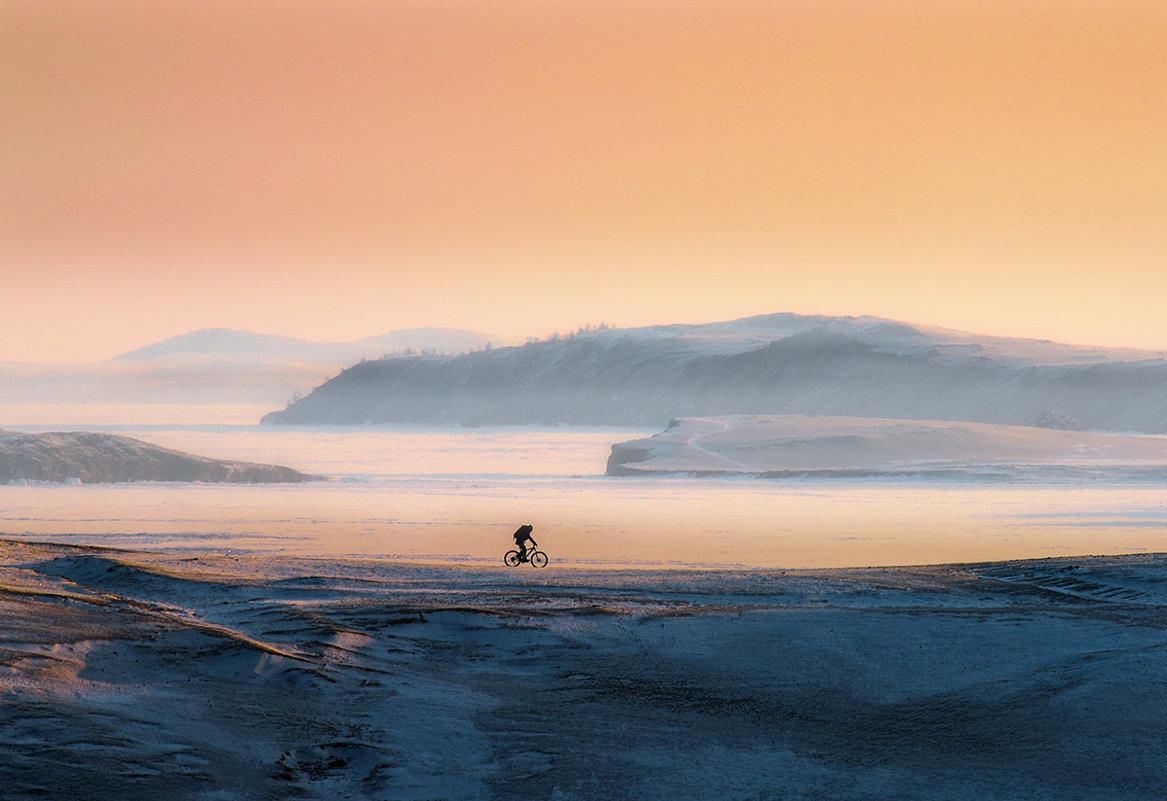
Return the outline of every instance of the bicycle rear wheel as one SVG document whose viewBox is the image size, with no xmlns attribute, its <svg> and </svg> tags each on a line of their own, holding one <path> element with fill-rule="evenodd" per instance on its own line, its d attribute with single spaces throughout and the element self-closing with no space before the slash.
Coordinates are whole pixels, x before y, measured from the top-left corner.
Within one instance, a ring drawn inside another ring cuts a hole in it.
<svg viewBox="0 0 1167 801">
<path fill-rule="evenodd" d="M 530 561 L 533 566 L 537 568 L 544 568 L 548 563 L 548 558 L 546 554 L 540 551 L 534 551 L 530 557 Z"/>
<path fill-rule="evenodd" d="M 512 550 L 505 553 L 504 560 L 505 564 L 513 567 L 518 566 L 521 562 L 520 556 L 518 551 Z"/>
</svg>

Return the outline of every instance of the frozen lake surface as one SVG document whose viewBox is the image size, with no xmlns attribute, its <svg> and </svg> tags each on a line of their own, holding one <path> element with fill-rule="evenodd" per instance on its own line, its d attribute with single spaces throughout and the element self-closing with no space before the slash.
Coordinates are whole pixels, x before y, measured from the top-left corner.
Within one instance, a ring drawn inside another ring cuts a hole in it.
<svg viewBox="0 0 1167 801">
<path fill-rule="evenodd" d="M 384 557 L 443 562 L 498 564 L 518 524 L 532 522 L 538 542 L 559 566 L 637 567 L 830 567 L 948 563 L 1056 556 L 1167 551 L 1167 496 L 1163 484 L 998 483 L 666 477 L 616 478 L 602 475 L 611 444 L 655 432 L 624 428 L 438 428 L 264 427 L 245 425 L 67 425 L 111 432 L 210 457 L 276 463 L 331 477 L 309 485 L 128 484 L 80 486 L 0 485 L 0 536 L 169 551 Z M 26 431 L 59 429 L 65 426 L 5 424 Z"/>
</svg>

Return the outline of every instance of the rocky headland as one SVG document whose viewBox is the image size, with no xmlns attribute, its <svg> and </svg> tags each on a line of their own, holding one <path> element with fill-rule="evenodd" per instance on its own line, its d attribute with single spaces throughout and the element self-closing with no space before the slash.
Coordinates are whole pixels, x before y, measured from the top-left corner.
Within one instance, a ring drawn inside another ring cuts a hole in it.
<svg viewBox="0 0 1167 801">
<path fill-rule="evenodd" d="M 161 447 L 133 438 L 103 433 L 76 432 L 21 433 L 0 430 L 0 484 L 27 481 L 45 482 L 112 483 L 142 481 L 252 483 L 293 483 L 320 479 L 284 466 L 213 459 Z"/>
</svg>

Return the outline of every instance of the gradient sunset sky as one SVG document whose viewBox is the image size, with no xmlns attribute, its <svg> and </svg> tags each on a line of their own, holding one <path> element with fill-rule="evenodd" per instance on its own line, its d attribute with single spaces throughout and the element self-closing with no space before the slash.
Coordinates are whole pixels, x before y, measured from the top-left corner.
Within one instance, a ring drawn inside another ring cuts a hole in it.
<svg viewBox="0 0 1167 801">
<path fill-rule="evenodd" d="M 526 337 L 603 321 L 617 326 L 717 320 L 777 311 L 875 315 L 983 332 L 1105 345 L 1167 348 L 1167 3 L 1160 0 L 708 0 L 316 0 L 0 0 L 0 361 L 92 361 L 192 329 L 221 326 L 342 341 L 409 327 L 448 326 Z"/>
</svg>

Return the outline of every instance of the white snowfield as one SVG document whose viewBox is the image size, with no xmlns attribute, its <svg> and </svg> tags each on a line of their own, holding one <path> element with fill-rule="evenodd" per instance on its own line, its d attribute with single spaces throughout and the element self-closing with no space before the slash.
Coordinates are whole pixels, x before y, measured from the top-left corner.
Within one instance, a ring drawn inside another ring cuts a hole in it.
<svg viewBox="0 0 1167 801">
<path fill-rule="evenodd" d="M 1047 479 L 1052 477 L 1099 478 L 1167 478 L 1167 437 L 1113 434 L 962 422 L 902 420 L 801 415 L 736 415 L 673 420 L 666 430 L 651 437 L 613 445 L 607 471 L 609 475 L 692 474 L 745 474 L 775 477 L 810 474 L 865 477 L 915 475 L 969 479 Z"/>
<path fill-rule="evenodd" d="M 433 567 L 387 561 L 170 555 L 39 544 L 0 540 L 0 794 L 6 799 L 56 798 L 96 801 L 302 799 L 665 801 L 720 799 L 985 801 L 1030 799 L 1143 801 L 1167 797 L 1167 653 L 1163 633 L 1167 599 L 1167 557 L 1146 555 L 927 567 L 809 571 L 616 571 Z"/>
</svg>

